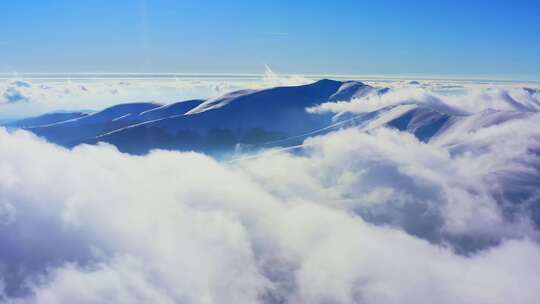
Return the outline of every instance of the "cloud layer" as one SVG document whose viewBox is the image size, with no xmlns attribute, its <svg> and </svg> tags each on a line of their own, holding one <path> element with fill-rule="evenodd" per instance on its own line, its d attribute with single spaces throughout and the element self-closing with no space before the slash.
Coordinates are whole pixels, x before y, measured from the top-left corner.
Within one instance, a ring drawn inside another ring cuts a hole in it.
<svg viewBox="0 0 540 304">
<path fill-rule="evenodd" d="M 99 110 L 118 103 L 151 101 L 166 104 L 187 99 L 216 97 L 235 90 L 251 88 L 256 89 L 287 85 L 299 85 L 313 82 L 313 78 L 307 76 L 279 75 L 268 69 L 263 77 L 230 75 L 216 76 L 185 76 L 163 75 L 156 77 L 141 75 L 125 75 L 121 78 L 104 75 L 38 75 L 33 78 L 14 76 L 0 79 L 0 105 L 4 115 L 23 116 L 36 115 L 57 110 Z M 424 93 L 462 95 L 469 92 L 479 95 L 483 94 L 492 95 L 483 99 L 499 98 L 496 92 L 516 91 L 524 87 L 531 88 L 530 94 L 538 93 L 539 85 L 535 83 L 490 83 L 443 80 L 424 80 L 418 83 L 388 79 L 371 79 L 365 82 L 375 87 L 389 87 L 397 89 L 395 94 L 418 95 Z M 477 106 L 469 103 L 467 98 L 461 98 L 464 104 L 470 107 Z M 497 88 L 490 93 L 486 93 L 485 87 Z"/>
<path fill-rule="evenodd" d="M 314 113 L 340 113 L 344 112 L 355 113 L 374 111 L 384 107 L 400 105 L 413 104 L 428 106 L 445 113 L 454 114 L 464 114 L 477 113 L 488 109 L 504 111 L 521 111 L 536 112 L 540 110 L 540 90 L 532 89 L 524 87 L 518 88 L 472 88 L 464 89 L 460 92 L 454 92 L 447 90 L 438 91 L 431 88 L 421 88 L 414 86 L 391 90 L 385 94 L 373 94 L 357 99 L 350 101 L 341 101 L 324 103 L 317 107 L 308 110 Z"/>
<path fill-rule="evenodd" d="M 196 98 L 209 98 L 218 96 L 234 90 L 250 88 L 254 89 L 284 85 L 296 85 L 308 83 L 312 81 L 302 76 L 280 76 L 268 71 L 264 77 L 235 77 L 229 76 L 215 77 L 139 77 L 132 75 L 122 79 L 108 77 L 92 78 L 88 76 L 77 78 L 76 74 L 71 78 L 55 78 L 51 75 L 40 78 L 8 78 L 0 79 L 0 104 L 3 114 L 12 114 L 18 116 L 29 116 L 57 110 L 99 110 L 118 103 L 151 101 L 166 104 Z"/>
<path fill-rule="evenodd" d="M 218 162 L 201 154 L 157 151 L 145 156 L 123 155 L 110 145 L 81 146 L 68 150 L 45 142 L 26 132 L 0 130 L 0 257 L 4 302 L 20 303 L 350 303 L 538 303 L 540 299 L 540 251 L 538 230 L 528 208 L 538 201 L 538 187 L 528 187 L 529 200 L 517 206 L 506 206 L 507 200 L 496 195 L 506 191 L 506 181 L 525 176 L 538 176 L 539 118 L 534 114 L 509 124 L 495 125 L 473 134 L 464 141 L 471 153 L 453 153 L 444 145 L 421 143 L 411 135 L 393 130 L 379 129 L 366 132 L 356 129 L 343 130 L 307 140 L 303 147 L 287 152 L 273 150 L 227 163 Z"/>
</svg>

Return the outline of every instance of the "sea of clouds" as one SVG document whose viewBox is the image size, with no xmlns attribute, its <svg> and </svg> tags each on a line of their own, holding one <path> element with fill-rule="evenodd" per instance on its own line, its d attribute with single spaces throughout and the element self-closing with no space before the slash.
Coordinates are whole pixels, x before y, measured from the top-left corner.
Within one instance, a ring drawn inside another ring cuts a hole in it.
<svg viewBox="0 0 540 304">
<path fill-rule="evenodd" d="M 537 92 L 519 96 L 521 88 L 495 89 L 459 87 L 463 94 L 444 95 L 434 89 L 398 84 L 390 97 L 370 97 L 363 106 L 360 101 L 324 104 L 312 111 L 359 112 L 382 106 L 415 102 L 446 106 L 461 113 L 480 113 L 496 106 L 499 110 L 527 112 L 523 118 L 487 127 L 461 140 L 467 148 L 465 153 L 451 153 L 446 145 L 422 143 L 410 134 L 384 128 L 365 131 L 353 128 L 307 139 L 303 146 L 290 150 L 272 150 L 221 162 L 198 153 L 155 151 L 145 156 L 124 155 L 111 145 L 79 146 L 70 150 L 49 143 L 25 131 L 0 130 L 0 279 L 1 301 L 8 303 L 413 303 L 540 303 L 540 231 L 531 217 L 540 200 L 540 187 L 533 181 L 540 181 L 540 118 L 534 107 Z M 522 184 L 527 185 L 528 200 L 517 206 L 496 195 Z M 507 108 L 506 95 L 531 109 Z"/>
<path fill-rule="evenodd" d="M 243 89 L 257 89 L 287 85 L 299 85 L 311 83 L 321 77 L 294 75 L 278 75 L 269 70 L 262 76 L 236 75 L 208 75 L 203 77 L 195 75 L 117 75 L 54 75 L 14 76 L 0 75 L 0 118 L 18 118 L 41 114 L 53 111 L 100 110 L 119 103 L 136 102 L 155 102 L 165 104 L 191 99 L 205 99 L 219 96 L 231 91 Z M 509 90 L 519 90 L 525 87 L 538 90 L 538 83 L 516 83 L 436 80 L 425 80 L 420 83 L 400 80 L 377 78 L 368 79 L 358 79 L 376 87 L 388 87 L 399 89 L 381 101 L 371 100 L 371 104 L 375 107 L 391 100 L 404 100 L 408 97 L 428 98 L 422 95 L 436 94 L 464 96 L 464 94 L 491 95 L 495 97 L 498 90 L 502 95 Z M 343 104 L 332 106 L 332 110 L 346 110 L 355 112 L 354 103 L 342 109 Z M 464 107 L 476 107 L 477 103 L 470 103 L 466 97 Z M 486 93 L 486 87 L 495 91 Z M 340 81 L 353 79 L 340 77 Z M 490 97 L 481 97 L 484 101 Z"/>
<path fill-rule="evenodd" d="M 284 85 L 297 85 L 311 83 L 313 79 L 301 76 L 280 76 L 269 70 L 264 76 L 209 75 L 205 76 L 183 75 L 120 75 L 116 76 L 106 75 L 34 75 L 33 77 L 5 76 L 0 77 L 0 117 L 15 118 L 37 115 L 58 110 L 68 111 L 85 110 L 100 110 L 119 103 L 136 102 L 154 102 L 166 104 L 191 99 L 203 99 L 216 97 L 231 91 L 249 88 L 258 89 Z"/>
</svg>

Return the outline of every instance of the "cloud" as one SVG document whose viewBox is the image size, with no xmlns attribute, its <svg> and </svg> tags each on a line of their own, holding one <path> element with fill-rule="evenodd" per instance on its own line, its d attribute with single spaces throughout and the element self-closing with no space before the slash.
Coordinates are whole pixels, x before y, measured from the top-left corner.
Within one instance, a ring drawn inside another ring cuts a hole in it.
<svg viewBox="0 0 540 304">
<path fill-rule="evenodd" d="M 28 94 L 32 86 L 29 82 L 21 80 L 15 80 L 11 82 L 5 81 L 2 86 L 0 81 L 0 91 L 4 90 L 0 98 L 0 105 L 5 104 L 11 104 L 22 103 L 30 101 Z"/>
<path fill-rule="evenodd" d="M 184 76 L 178 77 L 171 76 L 157 79 L 131 76 L 123 80 L 108 78 L 83 78 L 63 79 L 47 78 L 27 80 L 15 79 L 8 79 L 0 80 L 0 105 L 4 105 L 3 112 L 10 111 L 18 116 L 30 116 L 58 110 L 99 110 L 115 104 L 129 102 L 147 102 L 151 101 L 166 104 L 183 100 L 212 98 L 236 90 L 248 88 L 253 89 L 259 89 L 277 86 L 306 84 L 312 81 L 302 76 L 286 76 L 274 74 L 263 77 L 250 77 L 233 79 L 225 77 L 206 77 L 201 78 Z M 15 103 L 20 103 L 19 108 L 15 107 Z M 9 103 L 10 107 L 6 107 Z"/>
<path fill-rule="evenodd" d="M 273 191 L 285 197 L 294 195 L 357 212 L 369 221 L 389 223 L 403 228 L 409 232 L 427 239 L 440 240 L 448 233 L 454 236 L 495 238 L 502 235 L 527 235 L 537 238 L 537 233 L 527 219 L 517 217 L 513 222 L 506 223 L 504 211 L 498 207 L 504 203 L 496 200 L 493 193 L 503 193 L 514 188 L 501 182 L 509 176 L 521 175 L 525 166 L 539 162 L 538 155 L 529 152 L 538 149 L 538 129 L 519 128 L 523 126 L 538 126 L 538 115 L 515 124 L 495 126 L 484 132 L 491 133 L 489 140 L 480 140 L 483 136 L 479 134 L 465 142 L 470 147 L 463 149 L 471 153 L 453 155 L 443 146 L 422 144 L 410 134 L 384 129 L 373 130 L 367 133 L 354 129 L 345 130 L 325 136 L 308 139 L 305 144 L 310 157 L 300 158 L 287 154 L 269 156 L 271 160 L 279 160 L 276 165 L 269 165 L 269 157 L 260 157 L 241 165 Z M 530 168 L 528 175 L 530 197 L 538 195 L 538 189 L 531 187 L 540 176 L 538 171 Z M 509 133 L 513 133 L 515 140 L 500 141 L 500 138 L 510 138 Z"/>
<path fill-rule="evenodd" d="M 471 88 L 462 90 L 460 93 L 454 92 L 451 94 L 441 94 L 431 89 L 414 87 L 396 88 L 391 90 L 385 94 L 381 94 L 373 93 L 361 98 L 350 101 L 341 101 L 324 103 L 316 107 L 307 110 L 313 113 L 341 113 L 345 112 L 354 113 L 360 113 L 378 110 L 384 107 L 400 105 L 413 104 L 427 106 L 441 112 L 456 115 L 460 115 L 480 112 L 489 109 L 507 111 L 525 111 L 536 112 L 540 110 L 540 96 L 536 91 L 525 88 L 493 88 L 485 89 Z"/>
<path fill-rule="evenodd" d="M 3 99 L 3 103 L 13 103 L 24 102 L 28 101 L 28 97 L 24 96 L 19 89 L 12 87 L 8 87 L 4 92 L 2 95 Z"/>
<path fill-rule="evenodd" d="M 17 87 L 23 88 L 27 88 L 31 87 L 31 84 L 25 81 L 19 80 L 17 80 L 12 83 L 12 84 L 16 86 Z"/>
<path fill-rule="evenodd" d="M 494 194 L 504 189 L 493 188 L 494 181 L 517 176 L 529 162 L 536 162 L 537 128 L 522 129 L 520 124 L 491 126 L 474 135 L 466 145 L 484 144 L 484 149 L 470 149 L 474 153 L 453 154 L 444 146 L 424 144 L 407 134 L 385 129 L 365 131 L 350 129 L 308 139 L 298 153 L 269 151 L 241 161 L 222 163 L 201 154 L 157 151 L 145 156 L 132 156 L 120 153 L 110 145 L 82 146 L 69 150 L 47 143 L 28 133 L 0 130 L 0 253 L 1 273 L 5 288 L 4 300 L 12 303 L 131 302 L 177 303 L 388 303 L 539 303 L 540 249 L 537 230 L 528 213 L 515 210 L 510 216 Z M 538 124 L 537 116 L 523 118 L 522 125 Z M 512 131 L 509 141 L 500 141 Z"/>
</svg>

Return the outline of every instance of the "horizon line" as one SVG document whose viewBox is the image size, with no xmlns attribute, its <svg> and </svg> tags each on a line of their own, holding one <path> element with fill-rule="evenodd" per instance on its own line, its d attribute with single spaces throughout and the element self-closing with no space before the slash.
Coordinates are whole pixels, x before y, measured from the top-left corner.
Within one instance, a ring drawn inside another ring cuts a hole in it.
<svg viewBox="0 0 540 304">
<path fill-rule="evenodd" d="M 344 78 L 359 79 L 364 78 L 378 80 L 435 80 L 458 81 L 478 81 L 501 82 L 525 82 L 540 83 L 540 76 L 528 76 L 510 77 L 487 75 L 472 76 L 460 75 L 453 76 L 447 75 L 411 74 L 312 74 L 290 73 L 275 73 L 279 77 L 294 77 L 296 76 L 310 78 Z M 0 79 L 34 76 L 66 76 L 58 79 L 69 79 L 73 76 L 135 76 L 176 77 L 250 77 L 264 77 L 265 73 L 199 73 L 177 72 L 0 72 Z M 83 79 L 87 77 L 80 77 Z"/>
</svg>

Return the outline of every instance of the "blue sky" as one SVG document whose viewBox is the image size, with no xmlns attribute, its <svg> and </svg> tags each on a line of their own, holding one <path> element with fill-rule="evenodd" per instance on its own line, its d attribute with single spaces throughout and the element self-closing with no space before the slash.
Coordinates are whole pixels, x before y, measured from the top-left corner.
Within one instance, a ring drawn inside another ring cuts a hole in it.
<svg viewBox="0 0 540 304">
<path fill-rule="evenodd" d="M 111 0 L 35 0 L 1 1 L 0 72 L 168 72 L 191 73 L 261 73 L 266 62 L 277 72 L 307 74 L 354 74 L 488 77 L 512 79 L 540 79 L 540 1 L 291 1 Z"/>
</svg>

